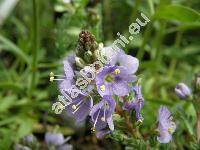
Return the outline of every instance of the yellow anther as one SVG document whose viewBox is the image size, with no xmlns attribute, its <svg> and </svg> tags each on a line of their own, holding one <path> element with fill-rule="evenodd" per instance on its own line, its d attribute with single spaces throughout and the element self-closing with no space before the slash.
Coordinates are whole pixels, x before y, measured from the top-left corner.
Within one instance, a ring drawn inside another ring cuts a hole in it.
<svg viewBox="0 0 200 150">
<path fill-rule="evenodd" d="M 76 105 L 72 105 L 72 109 L 76 110 L 75 109 L 77 108 Z"/>
<path fill-rule="evenodd" d="M 116 75 L 120 73 L 120 70 L 119 69 L 115 69 L 114 72 Z"/>
<path fill-rule="evenodd" d="M 53 82 L 54 81 L 54 77 L 52 75 L 50 78 L 50 82 Z"/>
<path fill-rule="evenodd" d="M 105 90 L 105 85 L 101 85 L 100 88 L 100 90 L 104 92 Z"/>
<path fill-rule="evenodd" d="M 141 120 L 140 118 L 137 122 L 140 124 L 143 122 L 142 118 Z"/>
<path fill-rule="evenodd" d="M 54 73 L 52 72 L 50 72 L 50 77 L 54 77 Z"/>
<path fill-rule="evenodd" d="M 93 127 L 92 126 L 91 131 L 95 132 L 95 128 Z"/>
<path fill-rule="evenodd" d="M 101 121 L 105 122 L 105 117 L 103 117 L 102 116 Z"/>
<path fill-rule="evenodd" d="M 171 135 L 173 132 L 173 128 L 168 128 L 168 131 Z"/>
</svg>

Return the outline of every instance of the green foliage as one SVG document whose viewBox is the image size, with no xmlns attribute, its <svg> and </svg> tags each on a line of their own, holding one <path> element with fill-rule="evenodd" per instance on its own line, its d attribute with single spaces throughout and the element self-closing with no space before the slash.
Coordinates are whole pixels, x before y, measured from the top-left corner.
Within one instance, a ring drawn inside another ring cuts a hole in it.
<svg viewBox="0 0 200 150">
<path fill-rule="evenodd" d="M 126 150 L 136 149 L 139 150 L 144 150 L 146 149 L 146 145 L 144 141 L 141 139 L 136 139 L 132 137 L 130 137 L 130 138 L 125 135 L 124 134 L 124 133 L 117 130 L 115 131 L 110 135 L 109 134 L 109 138 L 113 139 L 114 141 L 119 142 L 123 145 L 124 145 Z"/>
</svg>

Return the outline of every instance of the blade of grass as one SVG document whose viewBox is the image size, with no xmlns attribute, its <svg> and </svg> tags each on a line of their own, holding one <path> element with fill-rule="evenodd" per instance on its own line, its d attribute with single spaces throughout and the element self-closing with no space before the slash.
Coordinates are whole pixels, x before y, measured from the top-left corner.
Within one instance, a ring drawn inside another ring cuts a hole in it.
<svg viewBox="0 0 200 150">
<path fill-rule="evenodd" d="M 0 41 L 6 46 L 3 48 L 7 48 L 2 50 L 6 50 L 9 51 L 15 54 L 21 58 L 28 64 L 29 64 L 29 57 L 25 54 L 23 50 L 21 49 L 16 45 L 8 39 L 1 35 L 0 36 Z"/>
</svg>

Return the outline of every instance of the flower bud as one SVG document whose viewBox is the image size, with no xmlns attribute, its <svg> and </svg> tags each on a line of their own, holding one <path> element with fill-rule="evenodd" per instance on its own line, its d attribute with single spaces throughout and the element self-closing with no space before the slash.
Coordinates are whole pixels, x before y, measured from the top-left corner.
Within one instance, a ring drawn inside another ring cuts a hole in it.
<svg viewBox="0 0 200 150">
<path fill-rule="evenodd" d="M 195 89 L 196 91 L 200 91 L 200 73 L 198 74 L 196 74 L 195 83 Z"/>
<path fill-rule="evenodd" d="M 56 146 L 61 145 L 65 142 L 64 137 L 61 133 L 51 133 L 47 132 L 46 134 L 45 132 L 45 143 L 48 145 L 55 145 Z"/>
<path fill-rule="evenodd" d="M 84 52 L 89 51 L 94 52 L 98 47 L 98 45 L 94 36 L 94 34 L 93 36 L 90 32 L 86 31 L 82 31 L 82 33 L 81 31 L 79 35 L 78 44 L 76 50 L 77 57 L 78 56 L 82 57 L 80 56 L 82 56 Z"/>
<path fill-rule="evenodd" d="M 91 51 L 88 51 L 84 53 L 84 61 L 87 63 L 92 63 L 93 59 L 93 55 Z"/>
<path fill-rule="evenodd" d="M 31 134 L 26 136 L 23 138 L 23 144 L 27 146 L 32 146 L 36 144 L 37 143 L 37 139 Z"/>
<path fill-rule="evenodd" d="M 176 87 L 175 88 L 175 92 L 177 96 L 181 99 L 184 99 L 191 96 L 191 92 L 190 89 L 186 84 L 182 83 L 178 83 Z"/>
<path fill-rule="evenodd" d="M 79 57 L 75 57 L 75 61 L 76 65 L 77 66 L 81 68 L 84 68 L 86 64 L 83 59 Z"/>
</svg>

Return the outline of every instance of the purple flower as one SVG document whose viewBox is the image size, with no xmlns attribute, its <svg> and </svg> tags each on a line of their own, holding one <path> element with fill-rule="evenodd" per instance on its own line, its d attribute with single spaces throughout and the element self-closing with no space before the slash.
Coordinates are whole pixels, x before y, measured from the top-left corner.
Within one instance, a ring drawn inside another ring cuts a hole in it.
<svg viewBox="0 0 200 150">
<path fill-rule="evenodd" d="M 58 146 L 56 150 L 72 150 L 73 148 L 74 147 L 70 144 L 63 144 L 65 145 Z"/>
<path fill-rule="evenodd" d="M 182 83 L 178 83 L 176 87 L 175 88 L 175 92 L 180 99 L 184 99 L 190 96 L 191 96 L 191 92 L 190 89 L 186 84 Z"/>
<path fill-rule="evenodd" d="M 128 87 L 129 82 L 133 82 L 137 79 L 135 78 L 137 77 L 129 75 L 127 71 L 124 67 L 116 66 L 106 66 L 97 74 L 96 79 L 97 90 L 101 96 L 108 95 L 112 95 L 114 94 L 120 96 L 124 96 L 128 94 L 129 92 L 129 85 Z"/>
<path fill-rule="evenodd" d="M 23 138 L 23 144 L 27 145 L 27 146 L 35 144 L 37 141 L 37 140 L 34 135 L 31 134 L 26 136 Z"/>
<path fill-rule="evenodd" d="M 64 93 L 62 92 L 68 89 L 73 85 L 71 84 L 75 81 L 73 79 L 75 74 L 74 73 L 73 66 L 72 68 L 73 62 L 74 57 L 72 56 L 71 56 L 69 57 L 63 61 L 64 75 L 54 75 L 54 74 L 52 71 L 50 74 L 50 80 L 52 83 L 55 79 L 55 81 L 59 81 L 59 88 L 61 92 L 62 93 Z M 59 78 L 54 78 L 57 77 Z"/>
<path fill-rule="evenodd" d="M 160 106 L 158 113 L 158 125 L 159 137 L 158 135 L 157 140 L 161 143 L 166 143 L 170 142 L 172 138 L 172 134 L 173 134 L 176 128 L 176 124 L 171 120 L 173 119 L 170 112 L 169 111 L 165 106 Z"/>
<path fill-rule="evenodd" d="M 125 54 L 123 50 L 118 48 L 119 49 L 114 50 L 112 46 L 107 46 L 109 47 L 103 47 L 101 50 L 101 54 L 106 57 L 107 61 L 113 64 L 114 63 L 116 62 L 119 54 Z"/>
<path fill-rule="evenodd" d="M 65 103 L 66 112 L 68 115 L 76 119 L 76 122 L 79 123 L 85 119 L 89 114 L 90 110 L 93 105 L 93 102 L 92 97 L 87 94 L 84 94 L 78 89 L 73 85 L 72 85 L 74 82 L 73 78 L 75 74 L 74 73 L 72 66 L 74 56 L 73 58 L 73 56 L 69 58 L 71 59 L 65 60 L 63 61 L 64 65 L 65 77 L 59 85 L 59 88 L 62 95 L 64 96 L 65 100 L 69 100 Z M 90 87 L 89 85 L 86 91 L 89 90 L 89 86 Z"/>
<path fill-rule="evenodd" d="M 61 145 L 65 143 L 64 136 L 60 133 L 51 133 L 47 132 L 45 135 L 45 143 L 48 145 L 52 145 L 57 146 Z"/>
<path fill-rule="evenodd" d="M 119 49 L 116 49 L 116 50 L 111 47 L 106 47 L 102 49 L 102 54 L 107 57 L 108 60 L 109 58 L 110 65 L 115 65 L 122 66 L 127 69 L 128 74 L 133 74 L 138 70 L 139 64 L 139 60 L 136 58 L 130 55 L 125 54 L 123 50 Z"/>
<path fill-rule="evenodd" d="M 51 133 L 47 132 L 45 135 L 45 142 L 48 146 L 56 148 L 56 150 L 72 150 L 72 145 L 68 144 L 64 144 L 70 139 L 69 137 L 65 139 L 64 138 L 63 134 L 59 133 Z"/>
<path fill-rule="evenodd" d="M 125 102 L 124 106 L 123 104 L 123 109 L 128 110 L 130 113 L 134 108 L 135 112 L 136 120 L 139 121 L 143 121 L 143 118 L 140 113 L 141 110 L 144 105 L 144 101 L 141 91 L 141 86 L 134 86 L 133 89 L 135 95 L 134 100 L 133 100 L 129 102 Z"/>
<path fill-rule="evenodd" d="M 70 88 L 72 85 L 73 80 L 74 76 L 74 71 L 72 67 L 72 64 L 67 60 L 69 59 L 67 59 L 63 61 L 64 70 L 65 76 L 64 74 L 63 79 L 60 79 L 61 81 L 59 85 L 60 89 L 65 89 L 65 90 Z"/>
<path fill-rule="evenodd" d="M 99 138 L 103 137 L 104 135 L 109 133 L 114 130 L 114 126 L 112 118 L 112 115 L 115 109 L 116 104 L 114 100 L 109 96 L 104 96 L 102 100 L 100 102 L 93 106 L 93 107 L 90 113 L 91 119 L 93 123 L 93 127 L 92 130 L 95 131 L 96 131 L 96 136 Z"/>
<path fill-rule="evenodd" d="M 93 100 L 91 96 L 87 95 L 79 94 L 79 96 L 78 96 L 72 100 L 73 101 L 69 103 L 66 107 L 66 111 L 69 116 L 71 116 L 76 119 L 76 122 L 79 123 L 86 119 L 87 115 L 88 116 L 93 105 Z"/>
<path fill-rule="evenodd" d="M 71 80 L 73 79 L 74 75 L 74 71 L 72 67 L 72 65 L 68 60 L 64 60 L 63 62 L 65 75 L 66 77 L 66 79 Z"/>
</svg>

